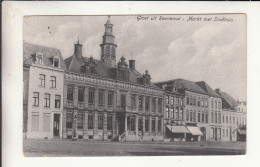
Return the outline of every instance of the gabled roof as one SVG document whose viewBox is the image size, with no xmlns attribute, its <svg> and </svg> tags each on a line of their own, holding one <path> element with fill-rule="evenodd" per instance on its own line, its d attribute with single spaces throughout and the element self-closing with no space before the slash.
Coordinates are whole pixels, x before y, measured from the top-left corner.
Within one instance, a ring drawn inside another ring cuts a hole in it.
<svg viewBox="0 0 260 167">
<path fill-rule="evenodd" d="M 188 80 L 182 79 L 176 79 L 172 80 L 160 82 L 155 83 L 158 87 L 163 88 L 163 85 L 173 85 L 177 87 L 178 88 L 182 88 L 188 91 L 195 92 L 195 93 L 199 93 L 208 95 L 209 94 L 205 91 L 199 86 L 194 82 Z"/>
<path fill-rule="evenodd" d="M 228 93 L 222 92 L 215 92 L 218 94 L 222 97 L 222 108 L 225 109 L 231 109 L 235 110 L 237 106 L 237 104 L 236 100 L 233 99 Z"/>
<path fill-rule="evenodd" d="M 198 85 L 211 96 L 216 97 L 222 97 L 216 93 L 205 81 L 201 81 L 197 82 L 194 82 Z"/>
<path fill-rule="evenodd" d="M 65 69 L 66 69 L 66 65 L 65 64 L 62 56 L 60 50 L 53 48 L 37 45 L 25 42 L 23 42 L 23 63 L 26 64 L 30 64 L 34 63 L 33 59 L 33 55 L 34 55 L 37 53 L 41 53 L 43 56 L 43 64 L 44 66 L 53 67 L 52 58 L 55 56 L 59 58 L 60 60 L 60 67 L 58 68 Z"/>
</svg>

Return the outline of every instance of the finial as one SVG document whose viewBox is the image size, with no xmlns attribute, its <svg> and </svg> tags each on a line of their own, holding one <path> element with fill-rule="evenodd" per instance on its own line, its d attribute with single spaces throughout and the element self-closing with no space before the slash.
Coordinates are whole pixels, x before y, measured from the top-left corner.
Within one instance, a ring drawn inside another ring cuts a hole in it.
<svg viewBox="0 0 260 167">
<path fill-rule="evenodd" d="M 132 51 L 131 53 L 131 61 L 132 59 Z"/>
<path fill-rule="evenodd" d="M 78 45 L 79 43 L 79 35 L 78 37 Z"/>
</svg>

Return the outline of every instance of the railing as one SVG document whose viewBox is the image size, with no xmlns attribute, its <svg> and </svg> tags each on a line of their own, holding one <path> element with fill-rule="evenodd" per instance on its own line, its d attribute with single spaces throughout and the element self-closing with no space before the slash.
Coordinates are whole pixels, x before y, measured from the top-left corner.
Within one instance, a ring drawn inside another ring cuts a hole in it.
<svg viewBox="0 0 260 167">
<path fill-rule="evenodd" d="M 126 111 L 126 106 L 118 106 L 118 109 L 124 111 Z"/>
<path fill-rule="evenodd" d="M 67 107 L 69 108 L 73 108 L 73 101 L 67 101 Z"/>
<path fill-rule="evenodd" d="M 80 109 L 84 109 L 84 102 L 78 102 L 78 108 Z"/>
<path fill-rule="evenodd" d="M 143 141 L 143 136 L 142 136 L 139 134 L 138 133 L 139 139 L 142 143 Z"/>
<path fill-rule="evenodd" d="M 119 141 L 123 141 L 124 138 L 126 142 L 126 132 L 125 132 L 119 136 Z"/>
</svg>

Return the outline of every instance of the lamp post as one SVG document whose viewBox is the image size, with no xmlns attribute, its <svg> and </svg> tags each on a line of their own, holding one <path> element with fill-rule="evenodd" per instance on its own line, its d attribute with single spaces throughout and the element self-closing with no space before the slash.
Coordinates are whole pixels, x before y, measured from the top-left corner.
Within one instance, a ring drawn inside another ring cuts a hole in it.
<svg viewBox="0 0 260 167">
<path fill-rule="evenodd" d="M 77 126 L 77 116 L 75 113 L 74 118 L 74 133 L 72 139 L 73 140 L 77 140 L 77 134 L 76 136 Z"/>
</svg>

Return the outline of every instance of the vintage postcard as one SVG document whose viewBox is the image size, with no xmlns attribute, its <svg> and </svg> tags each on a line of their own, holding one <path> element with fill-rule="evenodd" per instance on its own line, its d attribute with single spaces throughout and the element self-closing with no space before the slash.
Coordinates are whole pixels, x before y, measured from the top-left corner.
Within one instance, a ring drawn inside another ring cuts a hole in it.
<svg viewBox="0 0 260 167">
<path fill-rule="evenodd" d="M 246 154 L 247 118 L 247 19 L 246 14 L 242 14 L 158 15 L 123 15 L 79 16 L 24 16 L 23 21 L 23 146 L 24 156 L 140 156 L 189 155 L 235 155 Z"/>
</svg>

